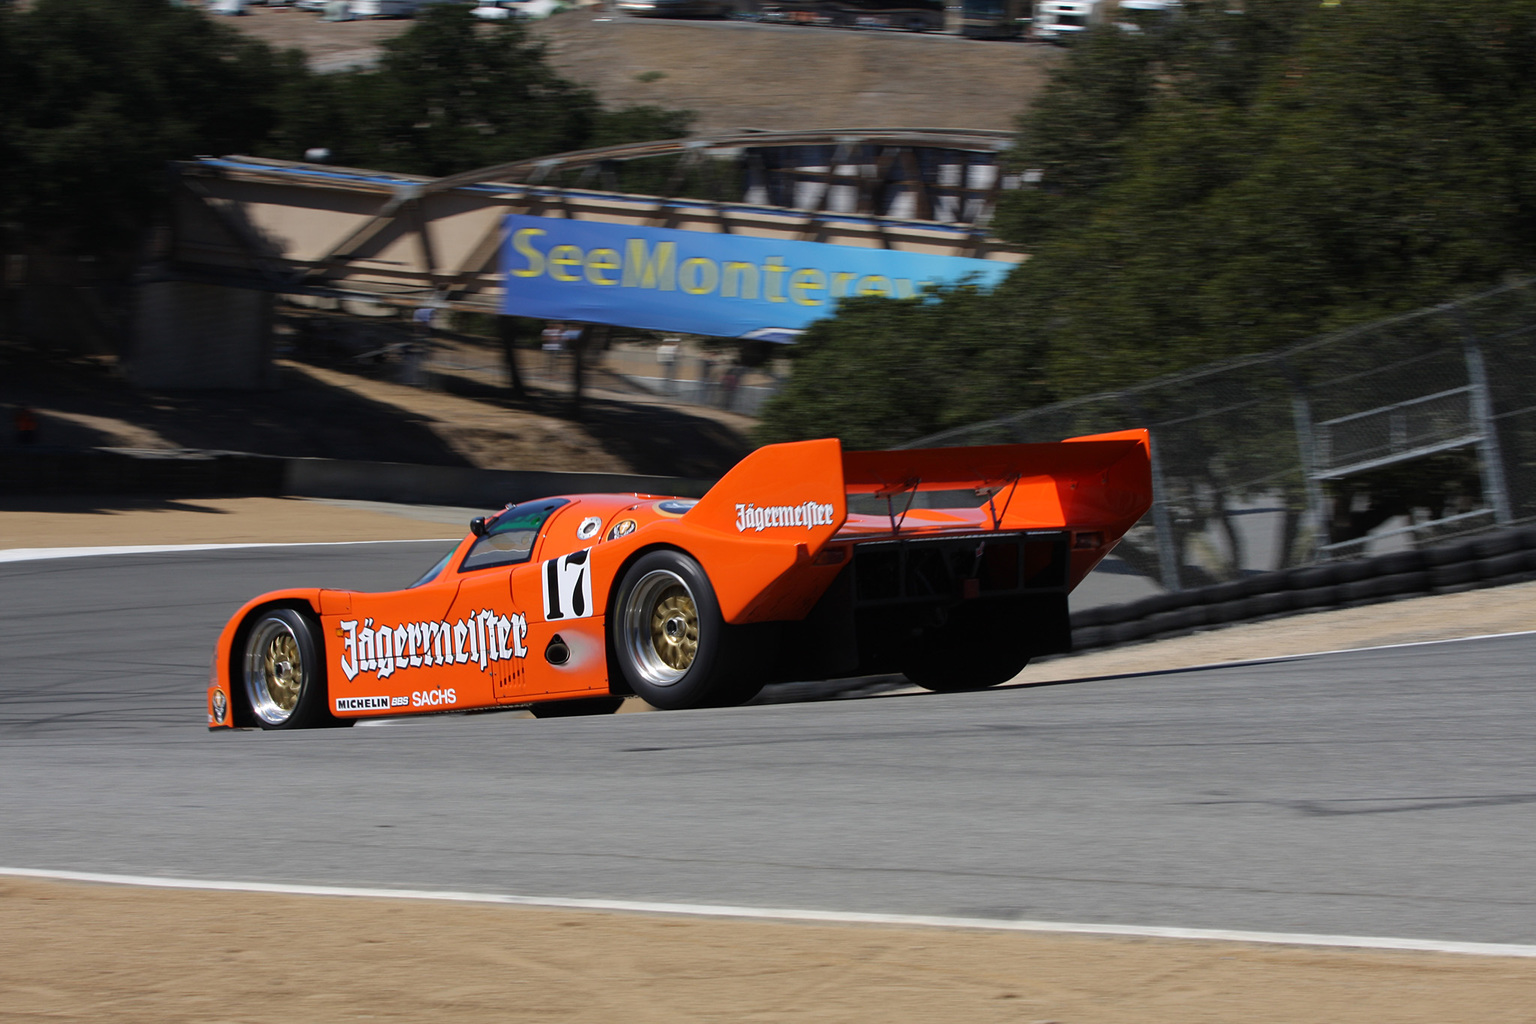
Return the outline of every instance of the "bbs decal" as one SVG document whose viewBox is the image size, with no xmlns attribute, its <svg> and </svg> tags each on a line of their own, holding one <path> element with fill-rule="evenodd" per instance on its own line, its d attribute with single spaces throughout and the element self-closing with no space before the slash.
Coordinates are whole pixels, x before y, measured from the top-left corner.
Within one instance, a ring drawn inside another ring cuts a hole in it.
<svg viewBox="0 0 1536 1024">
<path fill-rule="evenodd" d="M 543 599 L 544 617 L 547 622 L 590 617 L 593 613 L 593 604 L 590 565 L 590 548 L 547 561 L 543 566 Z"/>
</svg>

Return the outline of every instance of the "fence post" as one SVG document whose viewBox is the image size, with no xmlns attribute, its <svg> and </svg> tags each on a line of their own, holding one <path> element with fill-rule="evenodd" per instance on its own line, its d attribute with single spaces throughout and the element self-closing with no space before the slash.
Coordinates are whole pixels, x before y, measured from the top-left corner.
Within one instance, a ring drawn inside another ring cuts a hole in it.
<svg viewBox="0 0 1536 1024">
<path fill-rule="evenodd" d="M 1513 521 L 1501 450 L 1494 420 L 1485 364 L 1479 338 L 1459 305 L 1451 304 L 1447 307 L 1462 329 L 1465 357 L 1469 381 L 1472 417 L 1481 436 L 1478 445 L 1480 458 L 1483 464 L 1486 496 L 1494 512 L 1495 522 L 1505 525 Z"/>
<path fill-rule="evenodd" d="M 1293 422 L 1299 451 L 1307 500 L 1307 513 L 1302 525 L 1309 531 L 1312 549 L 1308 554 L 1309 560 L 1316 555 L 1320 539 L 1324 536 L 1325 518 L 1323 494 L 1316 475 L 1319 462 L 1310 413 L 1310 403 L 1304 383 L 1288 359 L 1282 356 L 1278 361 L 1282 372 L 1291 386 Z"/>
<path fill-rule="evenodd" d="M 1149 453 L 1153 492 L 1152 510 L 1160 573 L 1164 587 L 1170 591 L 1182 590 L 1179 569 L 1178 547 L 1166 503 L 1167 488 L 1160 457 L 1156 431 L 1152 430 L 1139 404 L 1131 394 L 1121 393 L 1120 399 L 1132 416 L 1132 422 L 1145 425 L 1149 431 Z"/>
<path fill-rule="evenodd" d="M 1178 551 L 1166 502 L 1166 488 L 1156 436 L 1149 431 L 1149 449 L 1154 501 L 1152 508 L 1157 536 L 1157 547 L 1163 585 L 1170 591 L 1178 591 L 1182 589 L 1180 578 Z"/>
</svg>

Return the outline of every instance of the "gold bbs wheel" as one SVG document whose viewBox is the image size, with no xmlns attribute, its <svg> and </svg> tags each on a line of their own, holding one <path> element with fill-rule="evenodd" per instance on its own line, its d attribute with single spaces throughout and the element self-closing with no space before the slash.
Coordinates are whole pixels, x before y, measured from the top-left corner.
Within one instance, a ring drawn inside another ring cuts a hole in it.
<svg viewBox="0 0 1536 1024">
<path fill-rule="evenodd" d="M 317 687 L 322 690 L 309 623 L 297 612 L 290 609 L 275 609 L 261 615 L 252 625 L 247 635 L 243 664 L 244 686 L 248 707 L 257 724 L 264 728 L 281 728 L 301 725 L 312 713 Z"/>
<path fill-rule="evenodd" d="M 658 568 L 642 576 L 628 593 L 622 611 L 623 642 L 630 662 L 648 684 L 662 687 L 671 686 L 683 677 L 692 666 L 698 654 L 700 631 L 700 620 L 697 602 L 687 582 L 675 572 Z"/>
<path fill-rule="evenodd" d="M 768 672 L 773 654 L 753 639 L 763 635 L 724 622 L 713 586 L 702 566 L 685 552 L 659 548 L 640 555 L 626 570 L 618 586 L 608 621 L 608 638 L 614 672 L 612 682 L 662 710 L 731 706 L 749 699 L 759 691 Z"/>
</svg>

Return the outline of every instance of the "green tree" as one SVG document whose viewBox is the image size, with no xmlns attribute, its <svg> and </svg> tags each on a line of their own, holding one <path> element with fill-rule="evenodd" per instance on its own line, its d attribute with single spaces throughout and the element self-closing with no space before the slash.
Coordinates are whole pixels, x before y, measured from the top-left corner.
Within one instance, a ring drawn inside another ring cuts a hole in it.
<svg viewBox="0 0 1536 1024">
<path fill-rule="evenodd" d="M 577 149 L 686 135 L 693 117 L 689 112 L 647 106 L 604 111 L 592 92 L 560 76 L 546 61 L 546 47 L 515 20 L 488 25 L 473 17 L 466 3 L 424 7 L 410 30 L 384 43 L 384 54 L 377 68 L 321 75 L 291 68 L 279 100 L 282 120 L 263 149 L 263 154 L 295 158 L 311 147 L 329 148 L 335 163 L 436 176 Z"/>
<path fill-rule="evenodd" d="M 312 73 L 299 51 L 278 52 L 195 8 L 164 0 L 42 0 L 23 6 L 0 0 L 0 223 L 62 251 L 127 253 L 167 192 L 166 163 L 203 154 L 252 153 L 298 160 L 309 147 L 328 147 L 338 162 L 435 175 L 596 145 L 686 134 L 691 114 L 655 108 L 604 111 L 590 92 L 560 77 L 546 63 L 544 49 L 516 22 L 484 27 L 463 4 L 430 6 L 410 29 L 389 42 L 378 69 L 330 74 Z"/>
<path fill-rule="evenodd" d="M 1348 0 L 1331 8 L 1308 0 L 1247 0 L 1239 15 L 1222 3 L 1187 3 L 1184 14 L 1140 33 L 1100 29 L 1073 50 L 1036 106 L 1023 117 L 1012 163 L 1034 181 L 1005 199 L 993 227 L 1032 253 L 995 294 L 1004 311 L 989 317 L 947 295 L 928 305 L 893 306 L 884 331 L 904 336 L 935 324 L 1023 358 L 951 364 L 949 393 L 1006 394 L 1017 411 L 1045 397 L 1068 398 L 1114 388 L 1233 355 L 1270 349 L 1320 332 L 1447 300 L 1536 267 L 1536 0 L 1496 0 L 1453 6 L 1431 0 Z M 846 388 L 863 394 L 888 372 L 846 307 L 816 330 L 821 348 L 846 353 L 837 366 Z M 838 432 L 844 423 L 785 405 L 775 422 Z M 891 437 L 905 428 L 904 409 L 890 402 L 883 413 Z M 867 436 L 878 432 L 866 408 L 854 425 Z"/>
<path fill-rule="evenodd" d="M 5 124 L 0 177 L 6 180 L 3 218 L 29 231 L 65 232 L 79 246 L 94 252 L 120 243 L 140 227 L 163 190 L 165 161 L 205 152 L 248 152 L 273 126 L 276 116 L 266 100 L 278 80 L 270 49 L 194 11 L 159 0 L 40 0 L 20 10 L 7 5 L 0 17 L 0 111 Z"/>
<path fill-rule="evenodd" d="M 766 442 L 835 435 L 853 448 L 885 448 L 949 427 L 1009 411 L 1019 400 L 1040 401 L 1047 397 L 1043 389 L 1020 390 L 1019 381 L 1039 377 L 1037 353 L 1025 344 L 998 346 L 991 340 L 1013 320 L 1005 300 L 967 284 L 941 289 L 925 296 L 899 300 L 865 297 L 842 300 L 835 317 L 817 322 L 800 338 L 794 352 L 794 372 L 786 387 L 764 408 L 757 438 Z"/>
<path fill-rule="evenodd" d="M 593 94 L 560 77 L 546 62 L 543 45 L 530 40 L 521 24 L 508 20 L 486 30 L 462 3 L 426 7 L 410 30 L 384 44 L 385 52 L 377 70 L 351 73 L 342 79 L 355 123 L 344 148 L 360 166 L 437 175 L 579 148 L 590 138 L 599 107 Z"/>
</svg>

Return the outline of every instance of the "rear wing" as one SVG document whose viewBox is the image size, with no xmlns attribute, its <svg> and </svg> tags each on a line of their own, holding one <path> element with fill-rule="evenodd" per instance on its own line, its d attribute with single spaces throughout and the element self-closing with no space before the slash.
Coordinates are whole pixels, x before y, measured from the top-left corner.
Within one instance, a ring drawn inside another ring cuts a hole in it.
<svg viewBox="0 0 1536 1024">
<path fill-rule="evenodd" d="M 1100 531 L 1113 544 L 1151 507 L 1150 434 L 1141 429 L 1068 439 L 1064 442 L 843 453 L 844 493 L 884 498 L 898 511 L 910 495 L 919 507 L 974 507 L 984 503 L 995 529 L 1072 528 Z M 930 495 L 934 500 L 917 503 L 916 495 Z"/>
<path fill-rule="evenodd" d="M 780 604 L 774 595 L 796 567 L 809 567 L 847 521 L 850 503 L 877 502 L 881 513 L 900 513 L 911 507 L 971 509 L 971 522 L 955 526 L 963 530 L 1069 529 L 1099 534 L 1092 559 L 1096 563 L 1150 507 L 1152 496 L 1148 431 L 1134 430 L 1051 443 L 845 453 L 836 438 L 765 446 L 746 457 L 719 481 L 685 517 L 689 526 L 732 542 L 707 559 L 726 619 L 739 622 Z"/>
</svg>

